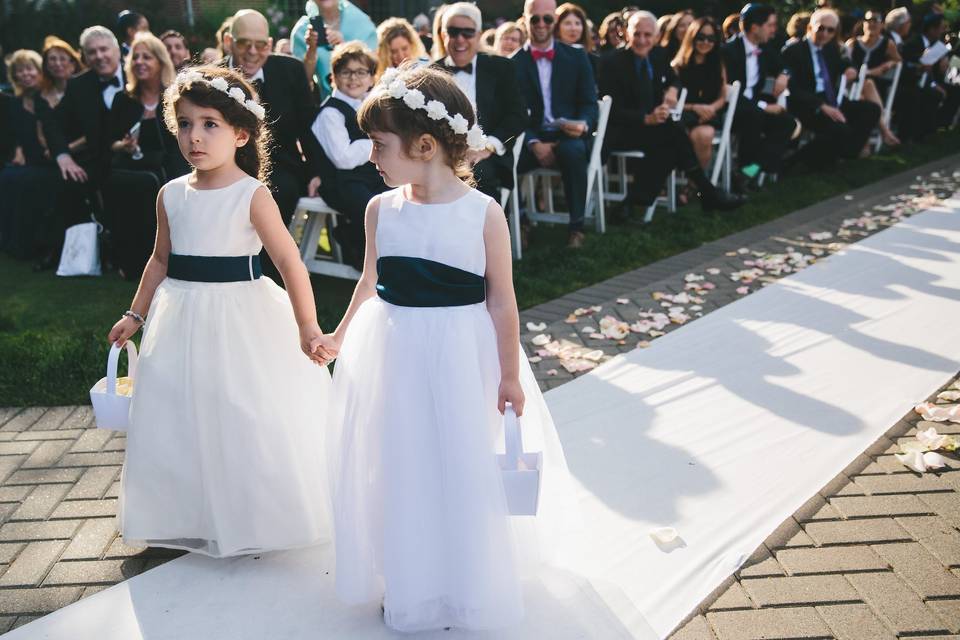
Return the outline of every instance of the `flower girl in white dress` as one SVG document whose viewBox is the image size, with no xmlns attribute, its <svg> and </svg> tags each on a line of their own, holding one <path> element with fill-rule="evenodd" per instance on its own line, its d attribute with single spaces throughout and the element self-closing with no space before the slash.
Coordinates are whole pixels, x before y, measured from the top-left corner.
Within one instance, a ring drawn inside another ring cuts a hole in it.
<svg viewBox="0 0 960 640">
<path fill-rule="evenodd" d="M 335 354 L 309 349 L 311 341 L 322 335 L 308 275 L 265 183 L 269 169 L 264 111 L 249 84 L 233 71 L 205 66 L 181 73 L 165 94 L 167 123 L 195 172 L 165 184 L 158 197 L 157 241 L 130 309 L 109 333 L 110 343 L 123 344 L 146 321 L 131 412 L 118 516 L 125 543 L 186 549 L 218 557 L 308 545 L 329 538 L 332 533 L 325 490 L 321 433 L 315 419 L 324 412 L 330 391 L 330 377 L 323 365 Z M 264 245 L 282 275 L 289 294 L 260 273 L 259 253 Z"/>
<path fill-rule="evenodd" d="M 554 425 L 519 344 L 518 310 L 513 289 L 509 236 L 502 208 L 487 196 L 469 187 L 468 152 L 486 146 L 470 103 L 448 74 L 428 68 L 388 71 L 381 85 L 362 103 L 357 120 L 374 142 L 371 158 L 393 190 L 373 198 L 366 211 L 366 263 L 349 308 L 335 333 L 316 340 L 330 352 L 340 352 L 336 370 L 329 450 L 335 528 L 337 593 L 347 603 L 382 602 L 387 626 L 405 632 L 444 628 L 487 629 L 516 624 L 523 616 L 520 561 L 540 552 L 540 543 L 519 544 L 518 525 L 557 516 L 568 473 Z M 506 402 L 521 414 L 527 448 L 545 452 L 540 509 L 537 518 L 510 518 L 495 453 L 503 448 L 503 416 Z"/>
</svg>

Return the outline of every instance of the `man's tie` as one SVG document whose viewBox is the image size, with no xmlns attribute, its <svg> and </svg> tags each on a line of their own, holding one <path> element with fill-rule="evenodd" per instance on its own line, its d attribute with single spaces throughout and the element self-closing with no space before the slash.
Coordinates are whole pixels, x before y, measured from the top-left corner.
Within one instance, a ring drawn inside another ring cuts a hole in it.
<svg viewBox="0 0 960 640">
<path fill-rule="evenodd" d="M 471 62 L 463 66 L 457 66 L 454 64 L 444 64 L 445 69 L 452 73 L 463 72 L 469 74 L 473 74 L 473 63 Z"/>
<path fill-rule="evenodd" d="M 653 110 L 653 90 L 652 86 L 653 70 L 649 58 L 635 59 L 635 67 L 638 78 L 639 105 L 641 112 L 645 115 L 649 113 Z"/>
<path fill-rule="evenodd" d="M 102 93 L 106 88 L 111 86 L 120 88 L 120 79 L 114 76 L 107 80 L 99 79 L 99 88 Z"/>
<path fill-rule="evenodd" d="M 816 50 L 819 70 L 819 74 L 823 84 L 824 93 L 827 103 L 831 106 L 836 106 L 836 92 L 832 82 L 822 48 Z"/>
<path fill-rule="evenodd" d="M 535 62 L 541 59 L 546 59 L 552 62 L 555 56 L 555 50 L 552 48 L 548 50 L 542 50 L 534 48 L 530 49 L 532 57 Z"/>
</svg>

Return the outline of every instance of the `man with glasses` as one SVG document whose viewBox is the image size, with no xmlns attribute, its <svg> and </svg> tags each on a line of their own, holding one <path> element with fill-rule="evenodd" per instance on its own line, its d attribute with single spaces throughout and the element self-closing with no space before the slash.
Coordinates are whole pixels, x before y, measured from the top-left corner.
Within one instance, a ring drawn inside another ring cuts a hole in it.
<svg viewBox="0 0 960 640">
<path fill-rule="evenodd" d="M 482 27 L 481 11 L 476 5 L 466 2 L 458 2 L 446 7 L 442 17 L 440 36 L 448 55 L 437 65 L 453 74 L 454 79 L 474 107 L 480 125 L 489 138 L 487 149 L 469 152 L 478 189 L 499 202 L 501 185 L 511 189 L 513 185 L 512 169 L 513 161 L 512 143 L 526 126 L 526 116 L 513 65 L 508 59 L 479 52 Z"/>
<path fill-rule="evenodd" d="M 522 96 L 530 111 L 523 151 L 519 160 L 518 171 L 522 173 L 540 167 L 558 168 L 561 173 L 565 196 L 570 214 L 568 248 L 579 249 L 584 241 L 583 226 L 586 198 L 589 134 L 596 126 L 598 116 L 597 93 L 592 67 L 586 52 L 553 40 L 556 0 L 525 0 L 524 15 L 529 32 L 529 42 L 512 56 Z"/>
<path fill-rule="evenodd" d="M 783 157 L 797 125 L 793 117 L 789 115 L 784 107 L 777 104 L 776 97 L 787 86 L 787 78 L 782 72 L 783 66 L 778 53 L 767 46 L 777 32 L 777 14 L 771 5 L 751 3 L 744 6 L 740 13 L 740 32 L 720 48 L 726 71 L 728 84 L 739 80 L 741 88 L 732 125 L 739 138 L 739 162 L 742 167 L 756 165 L 765 172 L 777 174 L 783 170 Z"/>
<path fill-rule="evenodd" d="M 224 47 L 228 54 L 223 64 L 238 69 L 256 89 L 266 110 L 266 117 L 274 143 L 272 157 L 271 189 L 285 223 L 289 224 L 299 198 L 306 193 L 307 167 L 302 157 L 301 148 L 309 163 L 320 153 L 318 142 L 310 130 L 316 112 L 301 61 L 289 56 L 272 54 L 273 44 L 266 18 L 258 11 L 247 9 L 236 12 L 229 32 L 224 34 Z M 273 276 L 278 275 L 267 258 L 263 268 Z"/>
<path fill-rule="evenodd" d="M 836 34 L 839 23 L 838 15 L 831 9 L 818 9 L 811 17 L 805 38 L 786 47 L 783 52 L 784 65 L 790 77 L 788 106 L 791 113 L 798 118 L 806 129 L 816 134 L 814 140 L 800 151 L 812 166 L 830 166 L 838 157 L 855 158 L 860 154 L 870 134 L 879 121 L 881 110 L 879 106 L 867 101 L 843 99 L 841 105 L 838 93 L 841 76 L 846 76 L 848 85 L 857 79 L 857 73 L 848 60 L 842 57 L 836 41 Z"/>
</svg>

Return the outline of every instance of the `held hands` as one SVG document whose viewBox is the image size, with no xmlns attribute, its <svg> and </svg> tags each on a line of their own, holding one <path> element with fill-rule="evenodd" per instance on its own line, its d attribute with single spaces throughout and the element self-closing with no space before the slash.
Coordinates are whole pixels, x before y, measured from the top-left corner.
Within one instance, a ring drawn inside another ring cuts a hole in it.
<svg viewBox="0 0 960 640">
<path fill-rule="evenodd" d="M 127 340 L 135 334 L 141 325 L 133 318 L 128 316 L 124 316 L 113 326 L 108 335 L 108 342 L 119 347 L 123 346 Z"/>
<path fill-rule="evenodd" d="M 713 119 L 716 114 L 716 110 L 711 105 L 703 104 L 691 105 L 691 108 L 698 117 L 700 123 L 706 123 Z"/>
<path fill-rule="evenodd" d="M 300 328 L 301 348 L 307 356 L 318 365 L 325 366 L 335 359 L 339 353 L 340 343 L 334 336 L 323 333 L 318 324 L 312 323 Z"/>
<path fill-rule="evenodd" d="M 656 125 L 661 124 L 667 120 L 670 116 L 670 107 L 665 104 L 661 104 L 644 117 L 644 123 L 648 125 Z"/>
<path fill-rule="evenodd" d="M 585 123 L 566 122 L 560 127 L 564 134 L 572 138 L 581 138 L 587 131 L 587 127 Z"/>
<path fill-rule="evenodd" d="M 138 137 L 131 136 L 128 132 L 120 142 L 120 149 L 124 152 L 134 156 L 138 147 Z"/>
<path fill-rule="evenodd" d="M 525 396 L 518 378 L 510 379 L 505 378 L 501 380 L 498 393 L 498 409 L 501 414 L 504 413 L 506 403 L 510 403 L 513 407 L 518 417 L 522 416 L 525 403 Z"/>
</svg>

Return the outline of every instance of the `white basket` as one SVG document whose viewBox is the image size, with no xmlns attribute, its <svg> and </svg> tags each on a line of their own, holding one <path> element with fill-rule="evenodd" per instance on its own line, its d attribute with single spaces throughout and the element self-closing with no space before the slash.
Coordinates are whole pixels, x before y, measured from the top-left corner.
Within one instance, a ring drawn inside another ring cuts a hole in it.
<svg viewBox="0 0 960 640">
<path fill-rule="evenodd" d="M 107 376 L 98 381 L 90 390 L 90 396 L 95 416 L 96 425 L 100 428 L 126 432 L 129 422 L 129 413 L 132 396 L 120 395 L 116 393 L 118 363 L 121 350 L 115 343 L 111 348 L 108 358 L 107 371 Z M 138 356 L 136 347 L 133 342 L 128 340 L 125 344 L 128 357 L 128 376 L 135 381 Z"/>
<path fill-rule="evenodd" d="M 497 456 L 503 482 L 509 514 L 516 516 L 535 516 L 538 508 L 542 470 L 542 452 L 525 453 L 523 447 L 519 421 L 513 408 L 507 405 L 504 415 L 505 453 Z"/>
</svg>

